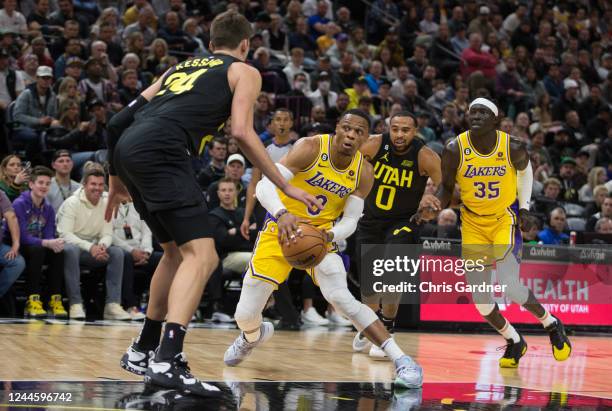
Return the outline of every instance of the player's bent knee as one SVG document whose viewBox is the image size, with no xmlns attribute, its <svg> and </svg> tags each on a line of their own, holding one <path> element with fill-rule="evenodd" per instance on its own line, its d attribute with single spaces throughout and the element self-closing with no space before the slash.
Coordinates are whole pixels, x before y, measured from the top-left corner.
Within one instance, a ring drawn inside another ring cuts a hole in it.
<svg viewBox="0 0 612 411">
<path fill-rule="evenodd" d="M 244 308 L 239 305 L 235 311 L 234 318 L 238 326 L 241 330 L 252 330 L 257 328 L 261 325 L 262 321 L 262 317 L 261 313 L 255 312 Z"/>
<path fill-rule="evenodd" d="M 475 304 L 476 309 L 477 309 L 482 316 L 486 316 L 492 313 L 495 307 L 495 304 Z"/>
</svg>

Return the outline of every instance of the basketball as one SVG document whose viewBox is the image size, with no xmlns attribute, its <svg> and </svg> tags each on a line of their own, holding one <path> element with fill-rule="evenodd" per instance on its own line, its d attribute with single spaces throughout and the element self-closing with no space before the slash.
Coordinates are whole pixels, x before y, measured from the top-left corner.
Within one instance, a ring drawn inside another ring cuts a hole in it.
<svg viewBox="0 0 612 411">
<path fill-rule="evenodd" d="M 283 243 L 281 245 L 282 251 L 285 258 L 290 265 L 299 269 L 306 269 L 314 267 L 320 263 L 327 253 L 327 245 L 323 232 L 314 226 L 300 222 L 299 228 L 302 232 L 302 236 L 297 236 L 297 242 L 290 241 L 289 244 Z"/>
</svg>

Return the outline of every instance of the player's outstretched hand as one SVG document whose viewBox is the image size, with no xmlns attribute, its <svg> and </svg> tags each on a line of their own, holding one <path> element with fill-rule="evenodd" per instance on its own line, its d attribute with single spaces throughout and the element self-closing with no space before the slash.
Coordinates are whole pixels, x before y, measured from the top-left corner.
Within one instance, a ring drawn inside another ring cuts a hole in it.
<svg viewBox="0 0 612 411">
<path fill-rule="evenodd" d="M 429 194 L 424 194 L 420 202 L 418 211 L 411 217 L 411 221 L 417 224 L 420 224 L 425 221 L 430 221 L 433 219 L 435 219 L 441 210 L 441 204 L 439 200 L 436 196 Z"/>
<path fill-rule="evenodd" d="M 130 195 L 125 186 L 121 181 L 118 176 L 111 175 L 109 178 L 109 189 L 107 206 L 105 212 L 105 221 L 110 222 L 112 218 L 117 216 L 118 209 L 122 202 L 131 201 Z"/>
<path fill-rule="evenodd" d="M 308 208 L 314 212 L 316 211 L 320 211 L 323 207 L 322 201 L 319 199 L 303 190 L 291 185 L 292 184 L 287 184 L 286 188 L 283 191 L 287 196 L 299 201 L 303 202 Z"/>
<path fill-rule="evenodd" d="M 243 237 L 247 240 L 249 240 L 250 222 L 246 219 L 242 221 L 240 228 L 240 232 Z"/>
<path fill-rule="evenodd" d="M 526 209 L 519 209 L 519 218 L 520 230 L 524 232 L 525 232 L 529 231 L 532 227 L 533 223 L 530 217 L 529 211 Z"/>
<path fill-rule="evenodd" d="M 278 236 L 280 244 L 284 243 L 288 245 L 292 242 L 295 243 L 297 242 L 297 238 L 302 236 L 302 232 L 299 228 L 298 224 L 301 222 L 307 222 L 307 220 L 301 219 L 290 213 L 286 212 L 280 216 L 277 222 L 278 230 Z"/>
</svg>

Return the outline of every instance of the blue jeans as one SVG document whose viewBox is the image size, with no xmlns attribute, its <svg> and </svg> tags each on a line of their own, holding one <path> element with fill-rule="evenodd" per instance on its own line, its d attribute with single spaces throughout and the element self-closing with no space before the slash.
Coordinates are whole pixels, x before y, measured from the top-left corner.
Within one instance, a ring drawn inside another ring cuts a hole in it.
<svg viewBox="0 0 612 411">
<path fill-rule="evenodd" d="M 25 261 L 21 255 L 17 255 L 16 259 L 9 260 L 4 257 L 10 251 L 11 247 L 3 243 L 0 243 L 0 265 L 2 268 L 0 272 L 0 297 L 2 297 L 10 288 L 24 270 L 25 266 Z"/>
</svg>

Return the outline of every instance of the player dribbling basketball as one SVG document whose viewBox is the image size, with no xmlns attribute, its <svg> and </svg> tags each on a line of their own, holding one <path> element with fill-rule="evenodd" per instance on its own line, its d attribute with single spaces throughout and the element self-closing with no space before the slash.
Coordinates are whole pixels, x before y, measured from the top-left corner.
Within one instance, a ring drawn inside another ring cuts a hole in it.
<svg viewBox="0 0 612 411">
<path fill-rule="evenodd" d="M 368 115 L 359 110 L 349 110 L 341 118 L 336 127 L 336 135 L 322 135 L 300 139 L 293 148 L 277 165 L 284 177 L 292 184 L 319 198 L 323 209 L 314 211 L 280 193 L 266 177 L 259 183 L 256 191 L 258 199 L 270 214 L 257 239 L 250 266 L 245 276 L 240 298 L 235 315 L 236 322 L 242 331 L 225 353 L 224 360 L 227 365 L 234 366 L 242 362 L 256 347 L 270 338 L 274 331 L 272 323 L 262 322 L 261 314 L 270 295 L 279 284 L 286 280 L 291 268 L 283 256 L 279 242 L 296 241 L 297 225 L 301 218 L 326 231 L 330 251 L 319 265 L 310 270 L 314 282 L 319 285 L 323 295 L 336 309 L 350 319 L 354 326 L 376 345 L 380 346 L 394 362 L 397 375 L 395 382 L 399 387 L 416 388 L 422 386 L 422 369 L 399 348 L 382 323 L 370 308 L 356 300 L 348 289 L 344 265 L 341 258 L 335 251 L 333 241 L 347 238 L 354 232 L 364 207 L 364 200 L 373 185 L 372 166 L 364 160 L 359 148 L 368 137 L 369 123 Z M 333 222 L 342 214 L 342 218 L 333 226 Z"/>
</svg>

